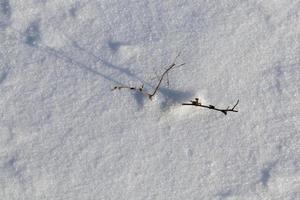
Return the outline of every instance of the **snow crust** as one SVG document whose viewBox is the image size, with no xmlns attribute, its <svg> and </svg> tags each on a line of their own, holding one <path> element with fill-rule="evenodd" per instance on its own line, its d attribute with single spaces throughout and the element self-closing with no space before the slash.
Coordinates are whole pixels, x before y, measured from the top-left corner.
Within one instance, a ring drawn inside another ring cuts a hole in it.
<svg viewBox="0 0 300 200">
<path fill-rule="evenodd" d="M 59 199 L 206 199 L 228 199 L 232 200 L 273 199 L 300 200 L 300 0 L 229 0 L 225 1 L 191 0 L 138 1 L 124 0 L 0 0 L 0 200 Z M 139 94 L 125 90 L 111 91 L 114 86 L 121 85 L 145 86 L 146 90 L 153 91 L 159 74 L 171 63 L 179 52 L 182 52 L 177 62 L 187 64 L 169 72 L 169 86 L 164 82 L 158 93 L 152 101 Z M 239 98 L 238 113 L 230 113 L 226 116 L 219 112 L 180 104 L 199 97 L 201 102 L 221 107 L 232 106 Z"/>
</svg>

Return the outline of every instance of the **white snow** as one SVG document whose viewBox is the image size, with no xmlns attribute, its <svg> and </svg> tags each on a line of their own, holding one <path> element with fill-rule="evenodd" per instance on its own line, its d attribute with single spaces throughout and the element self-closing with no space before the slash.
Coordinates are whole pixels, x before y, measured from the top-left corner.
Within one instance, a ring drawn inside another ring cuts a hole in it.
<svg viewBox="0 0 300 200">
<path fill-rule="evenodd" d="M 120 0 L 0 0 L 0 200 L 65 199 L 79 200 L 96 199 L 225 199 L 232 200 L 272 199 L 296 200 L 300 197 L 300 0 L 295 0 L 228 0 L 224 1 L 190 0 L 138 1 Z M 169 87 L 164 81 L 158 93 L 152 101 L 140 94 L 127 90 L 110 91 L 112 87 L 121 85 L 140 86 L 144 83 L 146 91 L 153 91 L 158 77 L 180 52 L 177 64 L 186 63 L 183 67 L 173 69 L 169 74 Z M 207 105 L 211 104 L 221 108 L 233 105 L 239 99 L 238 112 L 225 114 L 203 108 L 180 105 L 196 97 Z"/>
</svg>

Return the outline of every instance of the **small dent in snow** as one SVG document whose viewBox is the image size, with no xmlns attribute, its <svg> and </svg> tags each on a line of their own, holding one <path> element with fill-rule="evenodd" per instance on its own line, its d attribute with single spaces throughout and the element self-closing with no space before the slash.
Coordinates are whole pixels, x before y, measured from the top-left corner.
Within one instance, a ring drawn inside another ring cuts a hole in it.
<svg viewBox="0 0 300 200">
<path fill-rule="evenodd" d="M 37 46 L 38 42 L 40 42 L 41 38 L 41 35 L 39 22 L 35 21 L 31 23 L 30 23 L 25 32 L 25 43 L 30 46 L 35 47 L 33 46 Z"/>
<path fill-rule="evenodd" d="M 17 157 L 17 155 L 12 155 L 14 156 L 9 157 L 5 163 L 4 164 L 3 169 L 6 170 L 7 173 L 9 173 L 14 176 L 20 178 L 22 178 L 23 167 L 19 165 Z"/>
<path fill-rule="evenodd" d="M 3 71 L 1 72 L 0 73 L 0 84 L 4 82 L 7 77 L 8 73 L 7 71 Z"/>
<path fill-rule="evenodd" d="M 223 190 L 225 191 L 220 191 L 219 194 L 218 192 L 216 196 L 221 197 L 219 198 L 224 199 L 230 197 L 232 195 L 232 191 L 230 190 Z"/>
<path fill-rule="evenodd" d="M 76 17 L 77 13 L 77 8 L 74 6 L 72 6 L 69 10 L 69 12 L 70 16 L 75 17 Z"/>
<path fill-rule="evenodd" d="M 274 167 L 275 167 L 276 163 L 277 162 L 273 162 L 268 164 L 266 164 L 268 165 L 264 167 L 261 171 L 261 178 L 260 180 L 263 186 L 268 186 L 268 183 L 271 177 L 271 172 Z"/>
<path fill-rule="evenodd" d="M 12 13 L 10 4 L 9 0 L 0 0 L 0 31 L 2 27 L 4 29 L 9 25 L 11 16 Z"/>
<path fill-rule="evenodd" d="M 72 4 L 69 10 L 69 15 L 74 18 L 77 17 L 78 13 L 78 12 L 80 9 L 81 5 L 80 4 L 81 2 L 80 1 L 76 1 L 73 5 Z"/>
<path fill-rule="evenodd" d="M 129 45 L 118 41 L 110 41 L 112 40 L 108 41 L 108 47 L 114 52 L 118 51 L 120 47 L 124 45 Z"/>
<path fill-rule="evenodd" d="M 193 150 L 191 149 L 187 149 L 186 152 L 187 157 L 192 157 L 193 155 Z"/>
</svg>

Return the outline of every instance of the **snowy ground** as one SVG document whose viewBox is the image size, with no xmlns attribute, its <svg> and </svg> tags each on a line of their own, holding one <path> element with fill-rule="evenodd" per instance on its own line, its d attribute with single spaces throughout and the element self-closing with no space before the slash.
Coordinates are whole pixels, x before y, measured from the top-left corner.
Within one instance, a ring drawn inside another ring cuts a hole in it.
<svg viewBox="0 0 300 200">
<path fill-rule="evenodd" d="M 300 200 L 300 0 L 210 0 L 162 0 L 118 0 L 0 0 L 0 200 L 61 199 L 79 200 L 96 199 L 239 199 L 243 200 L 267 199 Z M 147 90 L 152 91 L 157 81 L 157 74 L 161 74 L 167 65 L 171 64 L 178 52 L 182 52 L 177 62 L 187 64 L 169 72 L 169 87 L 164 82 L 158 93 L 152 101 L 139 94 L 125 90 L 111 91 L 114 86 L 122 84 L 138 86 L 144 84 Z M 221 113 L 202 108 L 180 105 L 198 96 L 202 102 L 220 107 L 232 106 L 239 98 L 238 113 L 230 113 L 226 116 Z"/>
</svg>

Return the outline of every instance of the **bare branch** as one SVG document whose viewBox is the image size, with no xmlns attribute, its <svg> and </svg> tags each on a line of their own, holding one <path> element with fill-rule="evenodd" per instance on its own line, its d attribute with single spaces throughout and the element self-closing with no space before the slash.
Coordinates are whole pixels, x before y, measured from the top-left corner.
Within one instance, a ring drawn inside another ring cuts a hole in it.
<svg viewBox="0 0 300 200">
<path fill-rule="evenodd" d="M 160 75 L 159 81 L 154 90 L 152 93 L 145 92 L 143 85 L 142 87 L 138 87 L 122 86 L 115 86 L 115 87 L 111 89 L 113 91 L 117 89 L 127 89 L 134 90 L 138 92 L 141 92 L 143 95 L 148 96 L 149 99 L 151 100 L 154 95 L 156 94 L 159 89 L 162 82 L 165 76 L 168 76 L 168 72 L 175 67 L 179 67 L 185 65 L 185 63 L 178 65 L 176 65 L 176 61 L 177 59 L 180 55 L 180 52 L 175 58 L 172 64 L 165 70 L 161 76 Z M 168 83 L 169 85 L 169 80 Z"/>
<path fill-rule="evenodd" d="M 170 70 L 176 66 L 175 62 L 173 62 L 164 72 L 161 76 L 159 81 L 153 93 L 149 95 L 149 98 L 152 99 L 152 98 L 157 92 L 159 88 L 164 77 Z M 185 65 L 185 63 L 181 64 L 176 67 L 179 67 Z"/>
<path fill-rule="evenodd" d="M 116 86 L 110 90 L 112 91 L 116 90 L 119 89 L 117 90 L 125 89 L 134 90 L 134 91 L 142 93 L 144 95 L 149 97 L 150 95 L 150 94 L 144 91 L 144 85 L 140 86 L 142 87 L 138 87 L 122 86 Z"/>
<path fill-rule="evenodd" d="M 189 101 L 192 103 L 182 103 L 182 105 L 185 105 L 198 106 L 214 110 L 219 111 L 226 115 L 227 115 L 227 112 L 238 112 L 238 110 L 235 110 L 235 107 L 238 105 L 239 101 L 238 99 L 236 103 L 232 108 L 228 107 L 225 109 L 216 108 L 216 107 L 212 105 L 207 105 L 209 106 L 201 104 L 201 101 L 200 103 L 198 98 L 195 98 L 195 100 Z"/>
</svg>

